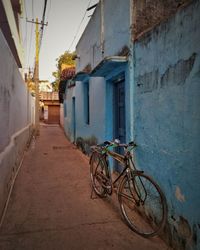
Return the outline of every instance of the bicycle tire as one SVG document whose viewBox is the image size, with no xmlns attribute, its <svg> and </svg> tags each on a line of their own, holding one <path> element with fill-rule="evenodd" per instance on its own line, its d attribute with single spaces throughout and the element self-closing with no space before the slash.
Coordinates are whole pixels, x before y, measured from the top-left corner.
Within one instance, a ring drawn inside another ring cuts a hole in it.
<svg viewBox="0 0 200 250">
<path fill-rule="evenodd" d="M 123 217 L 131 229 L 138 234 L 146 238 L 155 236 L 162 230 L 166 223 L 167 215 L 167 206 L 166 199 L 162 191 L 156 182 L 150 177 L 141 172 L 137 171 L 137 173 L 131 172 L 131 178 L 126 174 L 123 178 L 119 185 L 118 190 L 118 199 Z"/>
<path fill-rule="evenodd" d="M 107 193 L 106 190 L 105 185 L 107 176 L 108 176 L 107 170 L 107 166 L 105 160 L 97 152 L 93 152 L 90 162 L 90 175 L 93 188 L 96 194 L 100 197 L 105 197 Z"/>
</svg>

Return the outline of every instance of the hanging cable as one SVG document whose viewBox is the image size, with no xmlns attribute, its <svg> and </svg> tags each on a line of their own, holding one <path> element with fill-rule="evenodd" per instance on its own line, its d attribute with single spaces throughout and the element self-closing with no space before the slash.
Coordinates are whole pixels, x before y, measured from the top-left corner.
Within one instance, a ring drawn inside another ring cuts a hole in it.
<svg viewBox="0 0 200 250">
<path fill-rule="evenodd" d="M 27 22 L 25 24 L 25 35 L 23 41 L 23 45 L 25 48 L 25 44 L 28 44 L 26 43 L 27 37 Z M 24 1 L 24 5 L 23 5 L 24 7 L 25 17 L 27 21 L 27 15 L 26 5 L 26 1 Z M 26 47 L 27 49 L 27 46 Z"/>
<path fill-rule="evenodd" d="M 71 48 L 74 43 L 74 42 L 76 39 L 81 26 L 85 18 L 87 11 L 88 7 L 89 8 L 91 1 L 92 0 L 89 0 L 89 3 L 88 4 L 85 12 L 82 19 L 81 20 L 81 21 L 78 27 L 74 37 L 71 44 L 70 45 L 68 50 L 69 52 Z"/>
<path fill-rule="evenodd" d="M 29 44 L 29 48 L 28 59 L 27 64 L 29 65 L 30 54 L 32 46 L 32 40 L 33 28 L 33 24 L 31 24 L 31 32 Z M 34 11 L 33 0 L 32 1 L 32 20 L 34 17 Z"/>
<path fill-rule="evenodd" d="M 47 0 L 45 0 L 43 12 L 42 21 L 42 25 L 40 29 L 40 38 L 39 45 L 39 49 L 40 51 L 43 36 L 44 26 L 45 20 L 45 16 L 47 4 Z"/>
</svg>

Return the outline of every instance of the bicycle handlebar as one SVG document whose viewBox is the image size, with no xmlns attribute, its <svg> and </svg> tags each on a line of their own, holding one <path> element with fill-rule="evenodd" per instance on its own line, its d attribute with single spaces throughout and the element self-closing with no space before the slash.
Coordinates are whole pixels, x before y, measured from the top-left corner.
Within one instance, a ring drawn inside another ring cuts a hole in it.
<svg viewBox="0 0 200 250">
<path fill-rule="evenodd" d="M 137 146 L 134 141 L 132 141 L 127 144 L 123 143 L 121 145 L 120 141 L 118 144 L 119 139 L 118 141 L 116 140 L 112 141 L 106 141 L 101 144 L 97 144 L 97 146 L 102 147 L 108 148 L 109 146 L 124 147 L 124 148 L 131 147 L 135 147 Z"/>
</svg>

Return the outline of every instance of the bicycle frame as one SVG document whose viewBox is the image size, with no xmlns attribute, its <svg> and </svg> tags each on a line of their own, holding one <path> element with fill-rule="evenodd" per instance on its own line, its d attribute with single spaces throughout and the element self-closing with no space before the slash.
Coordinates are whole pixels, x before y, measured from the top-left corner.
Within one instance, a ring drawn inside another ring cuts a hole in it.
<svg viewBox="0 0 200 250">
<path fill-rule="evenodd" d="M 106 167 L 108 168 L 109 173 L 109 177 L 113 185 L 122 177 L 129 167 L 131 165 L 132 165 L 134 170 L 137 171 L 133 162 L 132 157 L 130 151 L 127 151 L 124 156 L 117 153 L 113 151 L 107 149 L 102 155 L 105 159 L 105 161 L 107 165 Z M 112 179 L 109 167 L 108 158 L 109 155 L 118 162 L 122 164 L 124 168 L 117 178 L 113 181 L 112 180 Z"/>
<path fill-rule="evenodd" d="M 112 194 L 113 190 L 116 192 L 120 206 L 121 211 L 124 218 L 130 228 L 137 233 L 145 237 L 151 237 L 157 234 L 163 227 L 165 223 L 167 210 L 166 200 L 161 189 L 152 178 L 147 175 L 142 171 L 137 169 L 134 163 L 134 155 L 130 152 L 136 145 L 132 142 L 125 144 L 121 144 L 117 142 L 111 142 L 107 141 L 102 144 L 97 145 L 92 147 L 93 152 L 90 158 L 90 174 L 93 186 L 91 194 L 92 199 L 93 190 L 99 197 L 103 198 Z M 124 167 L 118 172 L 118 176 L 113 176 L 109 166 L 109 156 L 110 156 Z M 157 210 L 154 210 L 154 202 L 152 208 L 148 201 L 153 197 L 157 205 L 160 212 L 157 216 Z M 115 147 L 124 147 L 124 153 L 120 154 L 112 150 Z M 135 220 L 131 215 L 134 207 L 134 212 L 138 212 L 139 220 Z M 147 231 L 142 227 L 140 231 L 140 223 L 136 224 L 142 218 L 144 223 L 143 224 Z M 150 188 L 150 192 L 156 193 L 156 196 L 149 193 L 149 186 Z M 150 227 L 145 226 L 149 221 Z"/>
<path fill-rule="evenodd" d="M 141 171 L 137 170 L 133 161 L 130 151 L 126 150 L 125 155 L 121 155 L 113 151 L 107 149 L 102 155 L 105 159 L 105 163 L 106 162 L 109 174 L 109 178 L 113 186 L 114 185 L 115 185 L 122 176 L 126 173 L 128 176 L 130 181 L 132 178 L 130 171 L 127 170 L 130 169 L 130 165 L 134 166 L 133 167 L 133 171 L 136 172 L 142 172 L 143 174 L 143 171 Z M 114 180 L 112 180 L 111 174 L 110 172 L 108 158 L 109 155 L 118 162 L 122 164 L 124 168 L 117 178 Z M 141 196 L 139 192 L 139 189 L 135 187 L 135 183 L 133 181 L 134 188 L 136 192 L 137 196 L 139 200 L 137 200 L 134 198 L 136 202 L 143 201 L 141 202 L 145 202 L 141 199 Z M 146 190 L 140 178 L 139 179 L 145 192 L 145 198 L 146 196 Z M 134 196 L 133 193 L 132 195 Z M 130 186 L 130 183 L 129 184 Z M 131 188 L 130 189 L 131 191 Z"/>
<path fill-rule="evenodd" d="M 110 175 L 106 177 L 107 181 L 110 181 L 111 185 L 111 190 L 110 195 L 112 192 L 112 186 L 119 181 L 120 178 L 126 173 L 126 174 L 129 178 L 130 181 L 132 179 L 131 172 L 129 171 L 131 164 L 133 167 L 132 171 L 136 172 L 135 173 L 139 172 L 143 173 L 143 171 L 141 171 L 137 170 L 133 161 L 131 153 L 126 147 L 124 147 L 125 151 L 125 154 L 123 155 L 120 154 L 110 150 L 109 148 L 105 148 L 102 150 L 96 147 L 93 149 L 99 154 L 104 161 L 106 165 L 105 167 L 107 168 L 109 174 Z M 123 169 L 116 179 L 113 180 L 111 174 L 109 166 L 108 156 L 110 156 L 118 162 L 123 166 Z M 141 196 L 138 192 L 137 188 L 135 187 L 136 192 L 139 200 L 141 200 Z M 143 184 L 141 180 L 140 181 L 146 193 L 146 191 Z M 104 177 L 105 179 L 105 176 Z M 106 186 L 105 187 L 106 189 Z"/>
</svg>

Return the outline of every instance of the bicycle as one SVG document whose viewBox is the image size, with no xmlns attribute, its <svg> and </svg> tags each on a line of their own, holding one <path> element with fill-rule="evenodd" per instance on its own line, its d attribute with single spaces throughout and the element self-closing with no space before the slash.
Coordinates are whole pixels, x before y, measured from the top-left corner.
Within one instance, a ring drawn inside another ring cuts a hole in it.
<svg viewBox="0 0 200 250">
<path fill-rule="evenodd" d="M 167 205 L 165 196 L 158 184 L 150 177 L 140 170 L 136 169 L 131 152 L 136 145 L 133 141 L 127 144 L 120 144 L 119 140 L 114 141 L 107 141 L 102 144 L 91 147 L 92 151 L 89 163 L 90 163 L 90 175 L 93 189 L 99 197 L 105 197 L 112 194 L 113 189 L 118 181 L 120 181 L 117 189 L 117 194 L 121 212 L 124 219 L 128 226 L 136 233 L 144 237 L 152 237 L 158 234 L 165 226 L 167 217 Z M 113 158 L 123 166 L 123 169 L 117 178 L 113 179 L 109 168 L 108 155 Z M 112 151 L 114 147 L 120 147 L 124 148 L 124 155 Z"/>
</svg>

